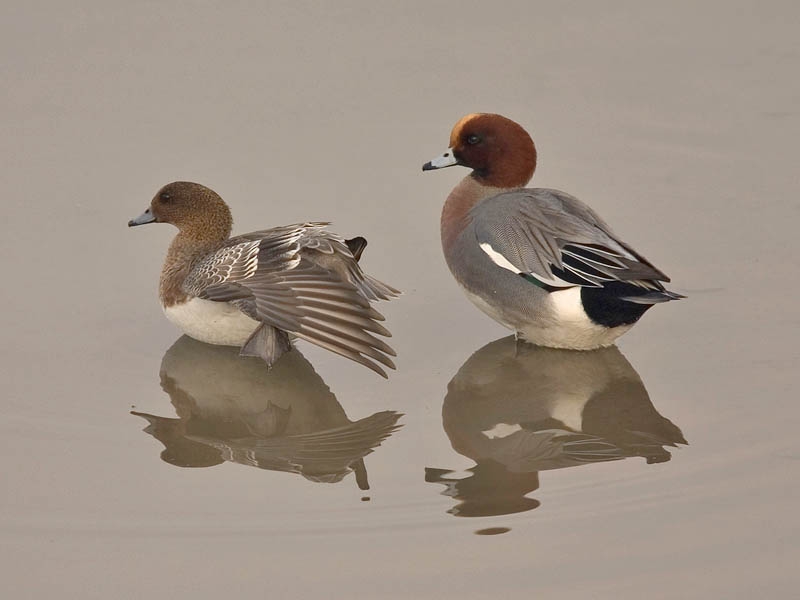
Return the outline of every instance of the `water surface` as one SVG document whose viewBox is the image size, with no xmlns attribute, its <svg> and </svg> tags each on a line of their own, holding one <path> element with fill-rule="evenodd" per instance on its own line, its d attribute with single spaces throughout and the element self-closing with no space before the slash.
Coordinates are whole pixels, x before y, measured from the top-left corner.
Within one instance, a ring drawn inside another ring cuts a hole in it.
<svg viewBox="0 0 800 600">
<path fill-rule="evenodd" d="M 401 3 L 396 6 L 356 1 L 330 5 L 300 2 L 264 6 L 199 3 L 130 5 L 6 3 L 0 10 L 2 208 L 2 356 L 0 542 L 0 596 L 10 598 L 312 598 L 529 598 L 786 598 L 798 595 L 798 415 L 798 139 L 800 135 L 800 9 L 791 2 L 622 3 Z M 472 111 L 502 112 L 530 129 L 540 152 L 535 185 L 564 189 L 592 204 L 625 240 L 674 278 L 671 288 L 689 299 L 656 307 L 614 348 L 584 355 L 519 347 L 463 297 L 444 265 L 437 235 L 440 204 L 464 171 L 420 172 L 422 164 L 445 149 L 453 122 Z M 330 220 L 341 235 L 368 237 L 363 266 L 405 293 L 382 305 L 399 367 L 386 382 L 362 367 L 304 343 L 269 373 L 229 351 L 187 341 L 164 319 L 157 302 L 157 274 L 173 230 L 166 225 L 126 229 L 162 184 L 178 179 L 199 181 L 217 190 L 232 205 L 236 233 L 305 220 Z"/>
</svg>

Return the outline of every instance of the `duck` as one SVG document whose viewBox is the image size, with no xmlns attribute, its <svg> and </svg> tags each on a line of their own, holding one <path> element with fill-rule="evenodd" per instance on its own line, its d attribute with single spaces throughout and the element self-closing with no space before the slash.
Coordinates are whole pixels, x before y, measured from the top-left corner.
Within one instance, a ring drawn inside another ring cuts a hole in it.
<svg viewBox="0 0 800 600">
<path fill-rule="evenodd" d="M 497 113 L 470 113 L 459 120 L 451 131 L 449 149 L 422 166 L 423 172 L 459 165 L 472 169 L 449 193 L 441 214 L 441 240 L 446 263 L 463 292 L 481 311 L 516 334 L 518 339 L 540 346 L 578 350 L 587 350 L 608 346 L 632 327 L 651 306 L 685 297 L 663 287 L 670 279 L 612 231 L 608 224 L 590 207 L 570 194 L 554 189 L 525 187 L 533 176 L 537 162 L 537 150 L 529 133 L 519 124 Z"/>
<path fill-rule="evenodd" d="M 307 222 L 271 228 L 231 237 L 233 221 L 230 208 L 215 191 L 199 183 L 176 181 L 161 187 L 142 214 L 128 222 L 129 227 L 155 223 L 169 223 L 179 229 L 168 249 L 159 280 L 159 298 L 166 317 L 188 336 L 205 343 L 240 347 L 240 355 L 259 357 L 270 367 L 292 347 L 291 341 L 300 338 L 365 366 L 383 377 L 388 377 L 381 365 L 394 370 L 394 349 L 376 336 L 391 337 L 391 333 L 380 323 L 385 318 L 371 306 L 371 302 L 391 299 L 401 294 L 398 290 L 364 273 L 358 262 L 367 242 L 362 236 L 347 240 L 327 230 L 328 222 Z"/>
</svg>

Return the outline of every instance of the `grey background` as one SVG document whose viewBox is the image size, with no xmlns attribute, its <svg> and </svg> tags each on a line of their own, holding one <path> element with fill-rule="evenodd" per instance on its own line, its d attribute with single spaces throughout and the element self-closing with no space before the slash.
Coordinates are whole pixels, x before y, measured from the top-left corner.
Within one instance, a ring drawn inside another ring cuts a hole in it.
<svg viewBox="0 0 800 600">
<path fill-rule="evenodd" d="M 242 2 L 4 2 L 0 8 L 0 153 L 3 369 L 0 409 L 0 595 L 7 598 L 274 597 L 405 598 L 409 597 L 710 598 L 788 597 L 797 593 L 798 527 L 797 266 L 800 10 L 795 2 L 353 2 Z M 690 299 L 653 309 L 619 346 L 640 374 L 656 407 L 681 428 L 691 444 L 659 466 L 636 459 L 544 473 L 534 497 L 543 504 L 533 512 L 494 518 L 460 519 L 445 513 L 454 503 L 422 479 L 424 466 L 467 469 L 473 462 L 453 451 L 440 423 L 446 384 L 472 352 L 507 333 L 468 304 L 447 271 L 439 249 L 438 218 L 446 194 L 465 172 L 455 169 L 422 175 L 420 165 L 446 148 L 450 128 L 465 112 L 500 112 L 522 123 L 534 136 L 541 160 L 533 184 L 567 190 L 595 207 L 622 237 L 674 278 L 672 288 Z M 238 232 L 309 219 L 334 221 L 336 232 L 369 238 L 364 267 L 406 294 L 381 308 L 393 333 L 399 369 L 385 382 L 363 368 L 304 344 L 302 349 L 353 420 L 387 408 L 405 412 L 404 427 L 367 459 L 372 489 L 366 503 L 350 477 L 333 486 L 226 463 L 213 469 L 178 469 L 157 459 L 161 448 L 129 409 L 174 416 L 157 377 L 162 356 L 179 334 L 162 316 L 156 297 L 157 274 L 172 231 L 166 226 L 126 230 L 161 185 L 180 178 L 214 187 L 231 205 Z M 511 527 L 503 536 L 475 536 L 485 527 Z"/>
</svg>

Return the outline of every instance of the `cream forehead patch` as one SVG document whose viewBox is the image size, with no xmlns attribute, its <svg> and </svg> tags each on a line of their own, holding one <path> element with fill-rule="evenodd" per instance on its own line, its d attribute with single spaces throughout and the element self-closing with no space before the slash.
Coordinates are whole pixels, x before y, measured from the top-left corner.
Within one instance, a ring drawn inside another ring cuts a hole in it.
<svg viewBox="0 0 800 600">
<path fill-rule="evenodd" d="M 470 113 L 459 120 L 454 126 L 451 132 L 451 136 L 450 145 L 452 148 L 455 144 L 462 129 L 470 122 L 484 115 L 486 113 Z"/>
</svg>

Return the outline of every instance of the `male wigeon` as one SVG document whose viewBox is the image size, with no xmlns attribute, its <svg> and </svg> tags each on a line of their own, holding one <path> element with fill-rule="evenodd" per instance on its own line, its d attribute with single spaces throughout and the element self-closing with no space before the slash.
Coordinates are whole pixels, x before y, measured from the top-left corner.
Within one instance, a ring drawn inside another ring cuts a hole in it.
<svg viewBox="0 0 800 600">
<path fill-rule="evenodd" d="M 379 322 L 384 317 L 370 306 L 370 301 L 395 297 L 399 291 L 363 273 L 357 261 L 366 243 L 362 237 L 347 241 L 325 229 L 327 223 L 310 222 L 257 231 L 231 238 L 232 218 L 229 208 L 217 193 L 197 183 L 173 182 L 159 190 L 144 213 L 127 224 L 133 226 L 159 222 L 172 224 L 179 229 L 168 250 L 160 278 L 159 295 L 166 317 L 192 338 L 212 344 L 241 346 L 241 354 L 260 357 L 270 366 L 291 347 L 290 336 L 303 339 L 353 360 L 386 377 L 386 373 L 376 362 L 394 369 L 392 348 L 372 334 L 391 335 Z"/>
<path fill-rule="evenodd" d="M 669 278 L 614 234 L 606 223 L 589 207 L 576 198 L 559 190 L 523 187 L 532 179 L 538 157 L 531 137 L 520 125 L 498 114 L 469 114 L 457 122 L 451 133 L 449 150 L 422 166 L 424 171 L 458 165 L 474 169 L 451 192 L 442 208 L 441 237 L 446 263 L 465 293 L 478 308 L 525 340 L 541 346 L 574 349 L 590 349 L 609 345 L 627 330 L 654 304 L 684 297 L 665 289 L 661 282 L 669 282 Z"/>
</svg>

